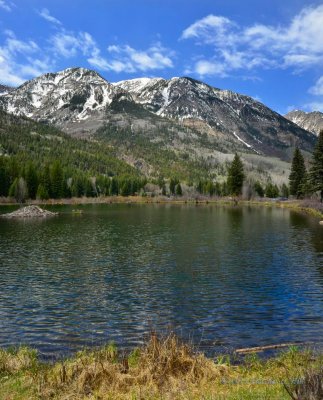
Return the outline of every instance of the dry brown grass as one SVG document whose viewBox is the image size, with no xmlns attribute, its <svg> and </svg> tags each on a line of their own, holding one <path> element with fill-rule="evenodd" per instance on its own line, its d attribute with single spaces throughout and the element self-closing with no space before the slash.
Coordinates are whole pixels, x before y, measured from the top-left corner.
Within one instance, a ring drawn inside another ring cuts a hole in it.
<svg viewBox="0 0 323 400">
<path fill-rule="evenodd" d="M 0 374 L 14 374 L 21 371 L 34 369 L 37 366 L 38 362 L 37 356 L 37 352 L 26 347 L 22 347 L 17 350 L 6 350 L 0 349 Z"/>
<path fill-rule="evenodd" d="M 147 344 L 141 349 L 134 350 L 129 356 L 118 355 L 116 348 L 111 345 L 97 352 L 81 352 L 73 359 L 65 363 L 57 364 L 54 368 L 50 368 L 38 378 L 39 393 L 42 398 L 49 398 L 57 396 L 62 399 L 79 399 L 92 397 L 97 398 L 125 398 L 125 395 L 132 395 L 136 398 L 159 398 L 160 393 L 167 393 L 167 397 L 177 396 L 189 387 L 194 391 L 194 387 L 198 387 L 219 377 L 225 371 L 226 367 L 217 365 L 202 354 L 195 354 L 189 346 L 182 343 L 172 334 L 162 340 L 153 334 Z"/>
<path fill-rule="evenodd" d="M 201 400 L 249 400 L 253 399 L 274 400 L 286 400 L 290 398 L 282 382 L 295 384 L 297 378 L 300 383 L 308 382 L 307 388 L 316 388 L 318 382 L 322 383 L 322 376 L 306 375 L 308 371 L 321 371 L 323 357 L 293 348 L 267 360 L 263 360 L 253 353 L 240 359 L 238 364 L 232 366 L 228 355 L 213 360 L 193 350 L 191 346 L 184 343 L 172 334 L 160 339 L 153 333 L 146 344 L 140 348 L 133 350 L 130 354 L 120 353 L 115 345 L 111 344 L 100 349 L 91 351 L 87 350 L 78 353 L 72 358 L 53 364 L 45 364 L 38 361 L 35 351 L 23 348 L 15 352 L 0 350 L 0 400 L 7 400 L 86 400 Z M 300 387 L 291 386 L 293 393 L 302 394 Z M 323 400 L 319 397 L 308 397 L 312 400 Z M 298 400 L 303 397 L 294 397 Z"/>
</svg>

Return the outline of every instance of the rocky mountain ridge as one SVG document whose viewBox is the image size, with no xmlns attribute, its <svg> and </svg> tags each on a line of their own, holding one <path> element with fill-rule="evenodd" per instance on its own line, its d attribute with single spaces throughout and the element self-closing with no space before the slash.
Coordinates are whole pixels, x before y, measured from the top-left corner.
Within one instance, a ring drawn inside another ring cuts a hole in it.
<svg viewBox="0 0 323 400">
<path fill-rule="evenodd" d="M 43 122 L 53 124 L 73 135 L 88 136 L 107 124 L 113 125 L 119 129 L 130 129 L 133 133 L 140 134 L 145 130 L 145 137 L 149 139 L 162 135 L 162 130 L 174 132 L 173 139 L 167 142 L 169 146 L 176 144 L 187 136 L 192 141 L 191 146 L 201 146 L 200 139 L 194 144 L 194 135 L 204 135 L 203 141 L 208 143 L 207 147 L 214 148 L 220 141 L 223 151 L 244 151 L 256 154 L 283 157 L 296 145 L 310 152 L 316 139 L 311 134 L 252 98 L 227 90 L 222 90 L 188 77 L 174 78 L 167 80 L 160 78 L 146 78 L 110 83 L 94 71 L 82 68 L 69 68 L 57 73 L 46 74 L 25 83 L 16 89 L 0 96 L 0 106 L 7 112 L 28 117 Z"/>
<path fill-rule="evenodd" d="M 285 117 L 302 128 L 316 135 L 318 135 L 323 128 L 323 113 L 318 111 L 309 112 L 305 112 L 300 110 L 294 110 L 285 115 Z"/>
</svg>

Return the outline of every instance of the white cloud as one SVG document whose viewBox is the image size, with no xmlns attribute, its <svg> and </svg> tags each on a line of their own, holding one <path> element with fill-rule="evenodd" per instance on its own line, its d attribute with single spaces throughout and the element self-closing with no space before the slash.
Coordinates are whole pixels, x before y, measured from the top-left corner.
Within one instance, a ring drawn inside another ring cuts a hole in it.
<svg viewBox="0 0 323 400">
<path fill-rule="evenodd" d="M 14 6 L 15 5 L 11 2 L 6 1 L 4 0 L 0 0 L 0 8 L 1 8 L 6 11 L 8 12 L 12 11 L 12 9 Z"/>
<path fill-rule="evenodd" d="M 35 42 L 30 40 L 26 41 L 19 40 L 12 31 L 6 31 L 5 33 L 7 37 L 4 43 L 0 48 L 0 69 L 1 83 L 15 86 L 22 84 L 25 80 L 48 71 L 52 64 L 47 56 L 43 60 L 42 57 L 41 50 Z"/>
<path fill-rule="evenodd" d="M 54 24 L 58 25 L 62 25 L 62 23 L 56 18 L 52 16 L 47 8 L 43 8 L 42 10 L 37 13 L 44 19 Z"/>
<path fill-rule="evenodd" d="M 292 68 L 298 71 L 314 66 L 323 65 L 323 5 L 305 8 L 285 26 L 275 26 L 260 24 L 256 24 L 252 26 L 240 26 L 233 21 L 221 16 L 211 15 L 197 21 L 183 31 L 181 39 L 193 39 L 199 44 L 212 45 L 213 54 L 208 61 L 212 64 L 221 64 L 227 73 L 245 69 L 249 70 L 257 68 Z M 213 68 L 214 75 L 222 76 L 221 68 Z M 201 69 L 199 60 L 192 69 L 197 73 Z"/>
<path fill-rule="evenodd" d="M 323 100 L 321 101 L 312 102 L 305 104 L 303 108 L 309 111 L 318 111 L 323 112 Z"/>
<path fill-rule="evenodd" d="M 145 50 L 137 50 L 127 45 L 123 46 L 112 45 L 107 48 L 108 51 L 113 57 L 111 61 L 111 69 L 117 72 L 125 71 L 124 72 L 146 71 L 159 69 L 172 68 L 173 66 L 173 61 L 174 53 L 171 51 L 165 48 L 159 43 L 158 43 Z"/>
<path fill-rule="evenodd" d="M 50 41 L 52 45 L 52 49 L 56 56 L 61 56 L 65 58 L 69 58 L 74 57 L 79 53 L 77 52 L 82 52 L 83 48 L 82 43 L 83 45 L 82 37 L 81 39 L 81 34 L 74 35 L 73 33 L 69 33 L 62 31 L 51 37 Z"/>
<path fill-rule="evenodd" d="M 323 76 L 321 76 L 317 81 L 314 86 L 310 88 L 309 92 L 312 94 L 317 95 L 322 95 L 323 97 Z"/>
<path fill-rule="evenodd" d="M 195 65 L 195 71 L 198 75 L 202 76 L 211 75 L 216 75 L 222 77 L 228 76 L 227 75 L 225 71 L 225 65 L 220 63 L 204 60 L 199 60 Z"/>
<path fill-rule="evenodd" d="M 208 16 L 197 21 L 183 31 L 181 38 L 183 39 L 196 38 L 202 38 L 203 40 L 211 43 L 215 41 L 219 41 L 223 36 L 227 32 L 235 27 L 235 24 L 227 18 L 221 16 L 209 15 Z"/>
</svg>

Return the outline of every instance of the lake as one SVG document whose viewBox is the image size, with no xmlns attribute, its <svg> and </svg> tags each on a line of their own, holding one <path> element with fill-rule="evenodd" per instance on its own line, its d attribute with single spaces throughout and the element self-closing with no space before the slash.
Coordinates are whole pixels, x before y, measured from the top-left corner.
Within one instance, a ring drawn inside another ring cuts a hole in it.
<svg viewBox="0 0 323 400">
<path fill-rule="evenodd" d="M 42 220 L 0 220 L 0 348 L 25 344 L 37 348 L 45 359 L 57 358 L 88 346 L 94 346 L 113 341 L 126 349 L 141 344 L 152 330 L 164 333 L 174 331 L 211 355 L 236 348 L 287 342 L 315 342 L 322 345 L 323 327 L 323 229 L 314 218 L 285 209 L 258 207 L 230 207 L 206 205 L 109 205 L 80 205 L 83 215 L 72 215 L 72 206 L 59 206 L 50 208 L 61 212 L 60 216 Z M 9 212 L 9 207 L 2 206 L 0 212 Z"/>
</svg>

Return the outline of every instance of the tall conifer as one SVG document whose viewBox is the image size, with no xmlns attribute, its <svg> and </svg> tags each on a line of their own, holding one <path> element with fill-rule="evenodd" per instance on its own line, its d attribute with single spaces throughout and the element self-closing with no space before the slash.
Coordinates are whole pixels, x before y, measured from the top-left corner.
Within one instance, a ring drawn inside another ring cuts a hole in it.
<svg viewBox="0 0 323 400">
<path fill-rule="evenodd" d="M 306 176 L 306 169 L 304 159 L 302 154 L 298 147 L 296 147 L 293 157 L 292 161 L 291 172 L 289 178 L 290 194 L 294 196 L 300 197 L 302 193 L 302 185 L 304 185 L 304 180 Z"/>
<path fill-rule="evenodd" d="M 321 203 L 323 200 L 323 130 L 321 130 L 318 139 L 317 143 L 314 150 L 312 164 L 309 174 L 309 181 L 312 187 L 312 191 L 320 191 Z"/>
</svg>

